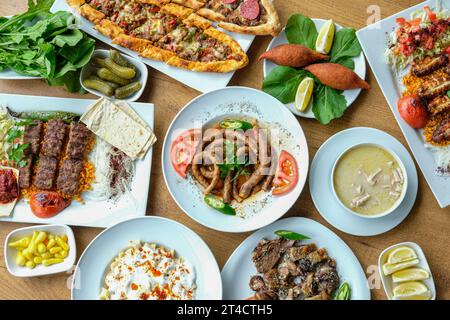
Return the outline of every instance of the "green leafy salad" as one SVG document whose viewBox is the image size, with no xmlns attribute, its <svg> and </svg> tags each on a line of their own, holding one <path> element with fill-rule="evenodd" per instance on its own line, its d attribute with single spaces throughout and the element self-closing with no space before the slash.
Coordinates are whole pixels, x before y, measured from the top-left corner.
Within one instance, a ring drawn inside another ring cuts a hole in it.
<svg viewBox="0 0 450 320">
<path fill-rule="evenodd" d="M 322 124 L 327 124 L 331 121 L 342 116 L 347 107 L 346 101 L 342 91 L 334 89 L 324 85 L 308 71 L 285 66 L 276 66 L 264 80 L 262 88 L 267 93 L 273 96 L 283 103 L 289 103 L 294 102 L 297 89 L 301 81 L 306 77 L 310 77 L 314 79 L 314 89 L 312 103 L 312 110 L 316 119 Z M 354 29 L 344 28 L 335 33 L 333 45 L 330 54 L 330 58 L 329 62 L 340 64 L 352 70 L 355 68 L 353 58 L 361 55 L 361 48 L 356 36 Z M 285 30 L 287 38 L 290 44 L 297 44 L 306 46 L 315 51 L 315 44 L 318 36 L 318 32 L 313 21 L 311 19 L 300 14 L 297 14 L 290 17 Z"/>
<path fill-rule="evenodd" d="M 0 71 L 10 69 L 21 75 L 43 77 L 50 85 L 65 86 L 69 92 L 83 92 L 79 80 L 79 71 L 90 60 L 95 47 L 95 41 L 78 29 L 77 20 L 71 13 L 62 11 L 51 14 L 49 10 L 55 0 L 28 0 L 28 11 L 24 13 L 9 18 L 0 16 Z"/>
</svg>

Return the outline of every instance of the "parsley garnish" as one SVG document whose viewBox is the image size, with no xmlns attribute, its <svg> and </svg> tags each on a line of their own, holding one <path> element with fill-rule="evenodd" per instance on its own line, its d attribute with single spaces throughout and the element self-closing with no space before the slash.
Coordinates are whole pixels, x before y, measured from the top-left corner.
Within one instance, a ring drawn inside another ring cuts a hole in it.
<svg viewBox="0 0 450 320">
<path fill-rule="evenodd" d="M 14 128 L 10 128 L 7 132 L 6 138 L 7 142 L 12 143 L 18 138 L 22 137 L 24 133 L 24 131 L 13 127 Z"/>
<path fill-rule="evenodd" d="M 8 153 L 8 157 L 10 161 L 13 161 L 16 165 L 20 167 L 24 167 L 28 164 L 27 160 L 23 160 L 24 155 L 24 151 L 29 147 L 28 143 L 24 144 L 15 144 Z"/>
</svg>

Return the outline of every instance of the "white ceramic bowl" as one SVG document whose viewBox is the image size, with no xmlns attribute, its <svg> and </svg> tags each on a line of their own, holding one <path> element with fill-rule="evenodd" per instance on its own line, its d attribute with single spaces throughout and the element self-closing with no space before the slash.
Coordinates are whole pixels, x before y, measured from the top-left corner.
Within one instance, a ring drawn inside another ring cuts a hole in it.
<svg viewBox="0 0 450 320">
<path fill-rule="evenodd" d="M 76 258 L 76 244 L 73 232 L 71 228 L 65 225 L 60 225 L 55 224 L 51 225 L 39 225 L 17 229 L 8 234 L 5 241 L 4 250 L 5 263 L 8 271 L 13 275 L 17 277 L 29 277 L 49 275 L 69 271 L 74 266 Z M 18 266 L 15 262 L 17 251 L 16 249 L 8 246 L 9 243 L 18 240 L 23 237 L 32 235 L 34 231 L 43 231 L 58 235 L 68 235 L 69 254 L 62 263 L 56 264 L 49 266 L 37 265 L 33 270 L 23 266 Z"/>
<path fill-rule="evenodd" d="M 400 205 L 404 199 L 408 188 L 408 178 L 406 169 L 403 163 L 396 153 L 390 149 L 381 145 L 374 143 L 359 143 L 348 148 L 341 153 L 335 162 L 332 169 L 331 180 L 331 184 L 334 195 L 340 205 L 348 212 L 363 218 L 371 219 L 384 217 L 395 211 Z M 351 150 L 363 146 L 373 146 L 384 150 L 390 154 L 397 162 L 402 172 L 404 178 L 404 182 L 401 195 L 397 200 L 392 207 L 385 211 L 375 215 L 364 215 L 352 210 L 343 203 L 337 194 L 334 183 L 334 178 L 335 172 L 337 165 L 344 155 Z"/>
<path fill-rule="evenodd" d="M 130 96 L 124 99 L 119 99 L 117 100 L 132 102 L 138 100 L 144 91 L 147 81 L 148 76 L 148 72 L 147 68 L 145 64 L 139 60 L 121 53 L 121 54 L 128 62 L 133 64 L 136 68 L 136 76 L 133 81 L 140 82 L 142 86 L 141 89 Z M 112 99 L 114 97 L 108 97 L 103 94 L 99 91 L 88 88 L 83 85 L 83 80 L 87 79 L 89 76 L 94 75 L 97 68 L 91 64 L 94 58 L 105 58 L 110 57 L 110 50 L 98 49 L 94 51 L 92 56 L 91 61 L 82 68 L 80 76 L 80 81 L 84 89 L 89 92 L 95 95 Z"/>
<path fill-rule="evenodd" d="M 392 280 L 392 275 L 385 276 L 383 272 L 382 267 L 387 261 L 389 253 L 393 250 L 401 246 L 405 246 L 410 247 L 415 251 L 419 260 L 419 264 L 412 267 L 417 267 L 421 268 L 425 270 L 430 274 L 429 278 L 425 280 L 421 280 L 429 289 L 431 293 L 431 300 L 436 300 L 436 290 L 432 274 L 429 266 L 427 260 L 423 251 L 419 245 L 413 242 L 402 242 L 389 247 L 382 252 L 379 257 L 378 262 L 378 267 L 379 273 L 386 295 L 389 300 L 393 300 L 393 290 L 395 286 Z"/>
</svg>

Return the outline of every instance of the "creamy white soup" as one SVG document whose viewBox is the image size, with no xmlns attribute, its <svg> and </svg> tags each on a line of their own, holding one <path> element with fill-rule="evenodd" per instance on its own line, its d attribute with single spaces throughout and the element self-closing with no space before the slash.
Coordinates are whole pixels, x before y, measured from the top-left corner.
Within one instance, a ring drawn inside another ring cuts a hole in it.
<svg viewBox="0 0 450 320">
<path fill-rule="evenodd" d="M 388 152 L 384 149 L 374 145 L 362 145 L 351 149 L 344 154 L 337 163 L 334 173 L 333 179 L 334 187 L 338 197 L 344 205 L 353 211 L 362 215 L 377 215 L 387 211 L 393 207 L 402 195 L 404 184 L 404 173 L 395 158 Z"/>
</svg>

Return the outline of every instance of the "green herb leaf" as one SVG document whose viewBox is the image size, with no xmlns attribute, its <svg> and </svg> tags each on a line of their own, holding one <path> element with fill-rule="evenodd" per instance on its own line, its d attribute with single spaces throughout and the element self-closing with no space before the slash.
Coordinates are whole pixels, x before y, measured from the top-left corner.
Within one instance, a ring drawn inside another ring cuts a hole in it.
<svg viewBox="0 0 450 320">
<path fill-rule="evenodd" d="M 11 127 L 7 132 L 6 138 L 7 142 L 12 143 L 17 139 L 23 136 L 24 132 L 23 130 L 18 129 L 14 127 Z"/>
<path fill-rule="evenodd" d="M 347 104 L 342 92 L 320 84 L 316 84 L 316 87 L 314 91 L 313 102 L 312 110 L 314 114 L 316 119 L 322 124 L 327 124 L 331 121 L 342 116 L 347 107 Z"/>
<path fill-rule="evenodd" d="M 28 143 L 24 144 L 15 144 L 8 152 L 8 156 L 9 160 L 14 162 L 16 164 L 21 167 L 23 167 L 27 165 L 27 161 L 23 159 L 25 149 L 27 149 L 29 145 Z"/>
<path fill-rule="evenodd" d="M 448 92 L 447 90 L 447 95 L 450 99 L 450 90 Z"/>
<path fill-rule="evenodd" d="M 285 32 L 289 43 L 294 44 L 299 44 L 304 45 L 314 50 L 317 37 L 318 37 L 318 33 L 314 23 L 309 17 L 304 16 L 300 14 L 295 14 L 290 17 L 286 26 Z"/>
<path fill-rule="evenodd" d="M 277 230 L 279 231 L 275 231 L 275 234 L 280 237 L 290 240 L 305 240 L 310 239 L 310 237 L 290 231 L 286 230 Z"/>
<path fill-rule="evenodd" d="M 336 32 L 332 49 L 330 55 L 331 57 L 330 62 L 342 64 L 345 58 L 352 58 L 361 55 L 361 47 L 358 40 L 354 29 L 345 28 Z"/>
<path fill-rule="evenodd" d="M 276 98 L 280 101 L 285 104 L 290 103 L 294 101 L 297 89 L 300 83 L 308 73 L 307 71 L 303 70 L 297 70 L 293 68 L 284 66 L 276 66 L 270 73 L 263 81 L 262 90 Z"/>
</svg>

